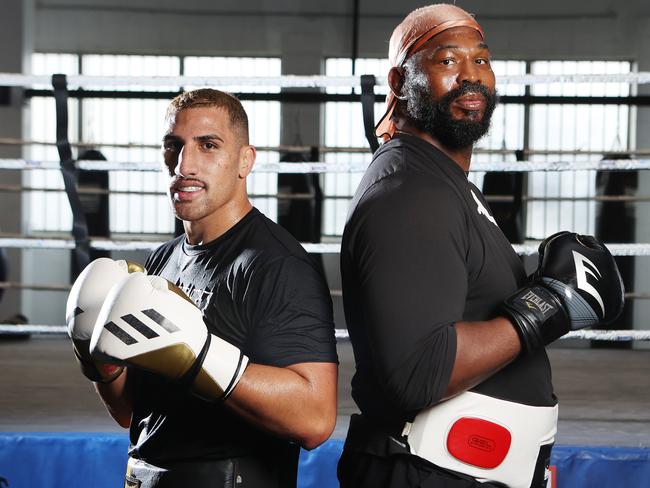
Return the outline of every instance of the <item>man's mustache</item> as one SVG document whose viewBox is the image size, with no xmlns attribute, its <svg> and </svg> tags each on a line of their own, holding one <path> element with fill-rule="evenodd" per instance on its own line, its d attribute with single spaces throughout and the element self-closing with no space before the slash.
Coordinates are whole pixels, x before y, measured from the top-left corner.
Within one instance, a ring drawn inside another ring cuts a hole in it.
<svg viewBox="0 0 650 488">
<path fill-rule="evenodd" d="M 444 95 L 437 105 L 442 106 L 448 106 L 456 99 L 464 95 L 471 93 L 477 93 L 482 95 L 485 99 L 488 105 L 496 104 L 498 97 L 495 90 L 491 91 L 484 85 L 479 82 L 473 83 L 467 81 L 463 81 L 460 86 Z"/>
</svg>

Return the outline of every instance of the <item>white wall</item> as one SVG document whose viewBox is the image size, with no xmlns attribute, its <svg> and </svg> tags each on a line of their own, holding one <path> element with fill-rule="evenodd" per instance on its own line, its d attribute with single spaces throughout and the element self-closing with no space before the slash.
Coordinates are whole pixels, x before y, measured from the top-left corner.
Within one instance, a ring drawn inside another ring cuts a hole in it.
<svg viewBox="0 0 650 488">
<path fill-rule="evenodd" d="M 33 1 L 7 0 L 2 3 L 2 15 L 0 15 L 0 72 L 23 72 L 26 62 L 32 50 L 33 38 Z M 23 131 L 23 111 L 22 94 L 20 89 L 11 89 L 9 104 L 0 107 L 0 137 L 21 138 Z M 22 210 L 21 197 L 19 193 L 0 193 L 0 231 L 10 233 L 20 234 L 22 227 L 22 220 L 25 214 Z M 0 306 L 0 320 L 15 314 L 21 311 L 21 293 L 16 289 L 5 290 Z M 8 249 L 7 253 L 9 268 L 9 281 L 21 281 L 22 256 L 18 250 Z M 22 173 L 18 171 L 1 171 L 0 176 L 2 183 L 20 185 L 22 181 Z M 0 146 L 0 158 L 20 158 L 22 154 L 19 146 Z"/>
<path fill-rule="evenodd" d="M 351 46 L 353 0 L 306 1 L 296 0 L 273 1 L 257 0 L 242 1 L 174 0 L 40 0 L 37 5 L 35 46 L 37 50 L 100 52 L 199 54 L 225 55 L 229 54 L 282 56 L 287 35 L 306 33 L 307 37 L 301 44 L 322 47 L 311 49 L 330 57 L 350 55 Z M 492 52 L 499 58 L 582 58 L 623 59 L 636 58 L 639 53 L 638 37 L 643 18 L 650 13 L 650 3 L 643 0 L 549 0 L 542 2 L 527 0 L 458 0 L 458 5 L 475 14 L 485 29 Z M 360 56 L 382 56 L 386 54 L 388 36 L 396 24 L 411 10 L 427 3 L 411 1 L 360 0 Z"/>
</svg>

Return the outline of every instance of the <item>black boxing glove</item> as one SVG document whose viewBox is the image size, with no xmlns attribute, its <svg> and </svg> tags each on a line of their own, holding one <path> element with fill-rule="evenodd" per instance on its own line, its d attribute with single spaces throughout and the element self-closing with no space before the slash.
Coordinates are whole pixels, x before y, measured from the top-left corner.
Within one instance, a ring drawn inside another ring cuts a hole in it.
<svg viewBox="0 0 650 488">
<path fill-rule="evenodd" d="M 615 261 L 606 247 L 594 237 L 563 231 L 550 236 L 540 244 L 538 268 L 529 278 L 529 283 L 503 302 L 500 312 L 510 319 L 518 333 L 522 344 L 522 353 L 527 353 L 552 342 L 570 331 L 608 323 L 616 319 L 623 309 L 624 301 L 624 286 Z"/>
</svg>

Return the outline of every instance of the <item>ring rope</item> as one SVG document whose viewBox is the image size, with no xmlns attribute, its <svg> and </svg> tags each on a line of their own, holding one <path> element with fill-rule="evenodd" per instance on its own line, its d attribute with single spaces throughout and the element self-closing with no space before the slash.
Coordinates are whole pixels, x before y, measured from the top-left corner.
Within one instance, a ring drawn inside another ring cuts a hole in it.
<svg viewBox="0 0 650 488">
<path fill-rule="evenodd" d="M 537 197 L 522 196 L 520 200 L 524 202 L 588 202 L 592 201 L 601 202 L 650 202 L 650 195 L 635 196 L 623 195 L 596 195 L 580 197 L 561 197 L 557 196 Z M 77 190 L 80 195 L 126 195 L 149 196 L 164 196 L 167 192 L 161 191 L 131 190 L 115 190 L 81 187 Z M 314 193 L 280 193 L 248 193 L 249 198 L 256 199 L 301 200 L 311 200 L 317 197 Z M 62 188 L 42 187 L 36 187 L 17 185 L 8 185 L 0 184 L 0 192 L 8 192 L 15 193 L 30 192 L 61 193 L 66 191 Z M 509 203 L 515 201 L 516 197 L 509 195 L 485 195 L 485 199 L 489 202 Z M 324 200 L 351 200 L 351 195 L 327 195 Z"/>
<path fill-rule="evenodd" d="M 607 151 L 599 150 L 584 150 L 578 149 L 574 150 L 558 149 L 500 149 L 474 148 L 473 154 L 511 155 L 518 151 L 525 155 L 552 155 L 556 156 L 565 155 L 578 155 L 585 156 L 606 154 L 620 156 L 650 156 L 650 149 L 632 149 Z M 315 148 L 320 153 L 357 153 L 368 154 L 368 148 L 356 146 L 305 146 L 293 145 L 261 146 L 255 145 L 256 151 L 289 152 L 309 152 Z M 101 142 L 70 142 L 71 147 L 88 148 L 104 147 L 130 149 L 161 149 L 161 144 Z M 23 146 L 21 145 L 57 146 L 55 142 L 0 137 L 0 145 Z"/>
<path fill-rule="evenodd" d="M 70 239 L 15 238 L 0 238 L 0 248 L 35 249 L 54 249 L 69 250 L 74 249 L 75 245 L 74 241 Z M 165 241 L 134 241 L 98 239 L 91 239 L 91 249 L 107 251 L 153 251 Z M 340 244 L 336 243 L 301 243 L 307 252 L 324 254 L 333 253 L 338 253 L 340 250 Z M 650 253 L 650 244 L 648 252 Z"/>
<path fill-rule="evenodd" d="M 548 172 L 598 170 L 603 171 L 645 170 L 650 169 L 650 159 L 631 159 L 629 160 L 569 161 L 556 161 L 552 162 L 536 161 L 520 161 L 472 162 L 472 172 L 530 172 L 535 171 Z M 285 173 L 289 174 L 324 173 L 359 173 L 367 171 L 369 161 L 344 163 L 332 162 L 260 162 L 256 163 L 253 171 L 257 173 Z M 86 160 L 80 160 L 76 162 L 78 169 L 87 170 L 110 171 L 161 171 L 161 162 L 110 162 Z M 59 169 L 59 162 L 5 158 L 0 160 L 0 169 L 11 170 Z"/>
<path fill-rule="evenodd" d="M 617 342 L 626 341 L 650 341 L 650 330 L 580 330 L 570 332 L 560 338 L 561 340 L 575 339 L 599 340 Z M 67 334 L 67 327 L 58 325 L 24 325 L 0 324 L 0 334 L 15 335 L 33 334 L 42 335 L 62 335 Z M 349 340 L 349 334 L 347 329 L 335 329 L 335 337 L 340 340 Z"/>
<path fill-rule="evenodd" d="M 77 189 L 78 195 L 127 195 L 150 196 L 163 196 L 167 193 L 163 191 L 129 190 L 114 190 L 94 188 L 87 188 L 82 186 Z M 276 198 L 279 200 L 313 200 L 317 196 L 313 193 L 275 193 L 273 194 L 249 193 L 248 196 L 253 199 L 265 199 Z M 66 191 L 62 188 L 38 187 L 34 187 L 18 185 L 10 185 L 0 184 L 0 192 L 20 193 L 25 192 L 64 193 Z M 325 197 L 328 199 L 334 199 L 349 200 L 350 196 L 336 195 Z M 650 200 L 650 196 L 646 199 Z"/>
<path fill-rule="evenodd" d="M 69 292 L 71 285 L 67 284 L 40 284 L 28 283 L 14 282 L 8 281 L 6 282 L 0 281 L 0 289 L 23 289 L 41 291 L 64 291 Z"/>
<path fill-rule="evenodd" d="M 0 289 L 19 289 L 41 291 L 54 291 L 69 292 L 72 286 L 71 284 L 44 284 L 26 283 L 6 281 L 0 281 Z M 646 300 L 650 299 L 650 293 L 646 292 L 627 292 L 624 294 L 625 300 L 637 300 L 641 299 Z M 342 289 L 330 289 L 329 292 L 331 297 L 342 297 Z"/>
<path fill-rule="evenodd" d="M 650 330 L 586 330 L 582 330 L 572 331 L 561 337 L 562 340 L 573 339 L 601 340 L 618 342 L 623 341 L 650 341 Z M 347 329 L 335 329 L 335 335 L 337 339 L 349 340 L 349 334 Z"/>
<path fill-rule="evenodd" d="M 68 87 L 91 88 L 118 87 L 137 87 L 141 86 L 154 87 L 200 86 L 227 87 L 320 88 L 348 88 L 361 86 L 361 76 L 327 76 L 323 75 L 301 76 L 294 75 L 251 77 L 168 76 L 107 76 L 67 75 Z M 532 74 L 499 76 L 498 84 L 523 85 L 558 83 L 619 83 L 642 84 L 650 83 L 650 72 L 638 72 L 634 73 L 606 74 L 554 74 L 536 75 Z M 25 87 L 36 85 L 51 85 L 51 75 L 28 75 L 17 73 L 0 73 L 0 86 Z M 387 80 L 382 76 L 376 79 L 376 86 L 387 86 Z"/>
<path fill-rule="evenodd" d="M 59 239 L 27 238 L 0 237 L 0 248 L 37 249 L 74 249 L 74 241 L 70 239 Z M 92 249 L 107 251 L 153 251 L 165 241 L 152 241 L 142 240 L 134 241 L 99 239 L 91 239 L 90 243 Z M 605 243 L 613 256 L 650 256 L 650 243 Z M 308 253 L 323 254 L 335 254 L 340 252 L 340 243 L 300 243 Z M 524 244 L 511 244 L 517 254 L 524 256 L 529 256 L 537 254 L 539 242 Z"/>
</svg>

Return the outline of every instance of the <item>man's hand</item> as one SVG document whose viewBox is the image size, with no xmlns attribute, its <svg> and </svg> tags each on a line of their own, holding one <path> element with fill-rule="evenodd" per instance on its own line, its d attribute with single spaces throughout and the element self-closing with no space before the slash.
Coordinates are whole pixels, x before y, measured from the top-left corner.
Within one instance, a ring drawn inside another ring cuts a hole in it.
<svg viewBox="0 0 650 488">
<path fill-rule="evenodd" d="M 95 382 L 107 383 L 112 381 L 122 373 L 122 367 L 95 361 L 91 356 L 89 350 L 90 341 L 95 323 L 103 302 L 112 286 L 133 271 L 144 271 L 142 266 L 122 260 L 117 261 L 107 258 L 99 258 L 90 263 L 82 272 L 73 285 L 67 300 L 66 311 L 68 334 L 73 343 L 73 350 L 83 373 L 86 377 Z"/>
<path fill-rule="evenodd" d="M 210 334 L 203 320 L 201 312 L 181 290 L 161 277 L 135 273 L 121 280 L 112 290 L 102 306 L 91 341 L 90 349 L 93 358 L 150 371 L 167 378 L 187 384 L 196 395 L 209 400 L 223 399 L 234 389 L 248 363 L 248 359 L 238 348 L 214 335 Z"/>
<path fill-rule="evenodd" d="M 610 323 L 621 313 L 624 303 L 624 287 L 619 271 L 613 258 L 605 246 L 593 237 L 564 231 L 550 236 L 539 245 L 539 268 L 530 276 L 530 283 L 505 300 L 500 311 L 511 320 L 520 337 L 523 352 L 529 352 L 548 344 L 570 331 Z"/>
</svg>

